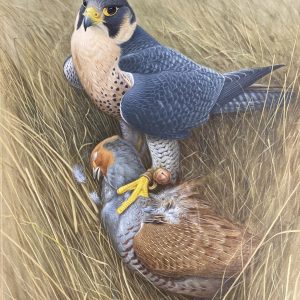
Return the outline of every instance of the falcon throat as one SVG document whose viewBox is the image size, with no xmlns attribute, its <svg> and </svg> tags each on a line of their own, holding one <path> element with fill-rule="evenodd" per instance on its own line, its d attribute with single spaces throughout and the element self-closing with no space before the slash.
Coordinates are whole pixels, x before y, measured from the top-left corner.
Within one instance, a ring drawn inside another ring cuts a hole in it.
<svg viewBox="0 0 300 300">
<path fill-rule="evenodd" d="M 74 65 L 79 78 L 82 85 L 89 96 L 100 110 L 116 118 L 120 118 L 120 103 L 123 96 L 133 85 L 133 78 L 131 74 L 122 71 L 119 67 L 119 60 L 121 53 L 120 46 L 111 38 L 110 38 L 104 25 L 92 26 L 85 30 L 83 25 L 79 28 L 75 28 L 71 41 L 71 49 Z"/>
</svg>

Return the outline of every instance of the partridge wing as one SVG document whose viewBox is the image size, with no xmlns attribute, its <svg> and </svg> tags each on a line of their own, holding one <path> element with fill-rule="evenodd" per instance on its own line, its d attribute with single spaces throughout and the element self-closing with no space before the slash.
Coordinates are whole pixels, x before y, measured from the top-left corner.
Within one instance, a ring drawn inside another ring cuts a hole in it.
<svg viewBox="0 0 300 300">
<path fill-rule="evenodd" d="M 176 188 L 163 196 L 167 197 L 169 193 L 169 199 L 165 198 L 160 206 L 154 210 L 134 239 L 134 251 L 141 262 L 150 270 L 154 273 L 169 277 L 196 276 L 211 278 L 231 277 L 241 271 L 243 266 L 249 259 L 257 242 L 243 227 L 216 214 L 215 211 L 205 204 L 200 202 L 192 191 L 186 187 L 182 189 Z"/>
</svg>

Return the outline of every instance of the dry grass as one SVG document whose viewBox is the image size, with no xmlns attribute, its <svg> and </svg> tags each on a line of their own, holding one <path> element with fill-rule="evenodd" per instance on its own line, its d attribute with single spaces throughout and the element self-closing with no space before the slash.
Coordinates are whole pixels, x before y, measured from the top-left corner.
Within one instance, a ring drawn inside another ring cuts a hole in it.
<svg viewBox="0 0 300 300">
<path fill-rule="evenodd" d="M 86 164 L 92 146 L 98 141 L 118 131 L 117 124 L 96 110 L 86 97 L 69 87 L 62 74 L 62 64 L 68 52 L 73 20 L 80 1 L 13 0 L 9 1 L 0 0 L 1 47 L 0 52 L 1 79 L 0 84 L 1 97 L 2 193 L 2 226 L 1 230 L 3 275 L 1 289 L 4 299 L 172 299 L 125 270 L 111 246 L 97 218 L 97 210 L 88 199 L 88 192 L 95 189 L 91 179 L 84 187 L 74 184 L 70 166 L 81 161 Z M 251 229 L 264 237 L 255 266 L 245 268 L 236 285 L 224 298 L 229 299 L 300 299 L 300 260 L 299 256 L 300 238 L 300 110 L 298 101 L 281 109 L 254 113 L 215 117 L 206 125 L 194 131 L 192 138 L 183 142 L 182 170 L 185 177 L 208 176 L 208 183 L 204 190 L 206 199 L 216 205 L 222 213 L 249 225 Z M 272 83 L 299 88 L 300 42 L 299 36 L 300 2 L 295 0 L 273 0 L 257 1 L 234 0 L 145 1 L 131 0 L 141 24 L 162 42 L 178 49 L 201 63 L 223 71 L 247 66 L 266 65 L 274 62 L 287 64 L 287 68 L 272 75 Z"/>
</svg>

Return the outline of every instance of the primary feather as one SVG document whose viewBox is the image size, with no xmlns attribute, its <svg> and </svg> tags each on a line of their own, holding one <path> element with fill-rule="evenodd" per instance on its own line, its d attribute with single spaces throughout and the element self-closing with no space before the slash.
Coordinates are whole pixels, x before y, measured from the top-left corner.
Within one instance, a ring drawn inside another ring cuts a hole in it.
<svg viewBox="0 0 300 300">
<path fill-rule="evenodd" d="M 122 46 L 122 54 L 119 65 L 122 70 L 133 74 L 134 83 L 132 87 L 124 96 L 121 103 L 121 114 L 125 121 L 147 134 L 164 139 L 181 139 L 187 136 L 192 128 L 196 127 L 208 120 L 211 114 L 223 112 L 231 112 L 252 109 L 259 109 L 265 105 L 269 106 L 273 103 L 279 102 L 282 98 L 278 92 L 250 89 L 248 88 L 255 82 L 283 65 L 277 65 L 260 68 L 247 69 L 221 74 L 209 68 L 197 64 L 180 53 L 174 50 L 161 45 L 141 28 L 139 26 L 130 40 Z M 291 96 L 290 94 L 286 98 L 287 102 Z"/>
</svg>

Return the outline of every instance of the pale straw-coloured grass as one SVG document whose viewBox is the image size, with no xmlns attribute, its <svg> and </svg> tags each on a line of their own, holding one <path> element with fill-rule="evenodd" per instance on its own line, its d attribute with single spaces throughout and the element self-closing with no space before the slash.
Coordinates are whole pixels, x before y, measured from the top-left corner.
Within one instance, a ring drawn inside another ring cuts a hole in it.
<svg viewBox="0 0 300 300">
<path fill-rule="evenodd" d="M 3 299 L 172 299 L 176 296 L 166 295 L 127 271 L 114 251 L 97 217 L 98 209 L 89 199 L 89 193 L 97 189 L 88 171 L 88 182 L 84 185 L 75 184 L 72 174 L 72 165 L 81 163 L 87 166 L 89 154 L 95 143 L 119 131 L 117 123 L 95 109 L 85 95 L 69 87 L 62 74 L 62 63 L 68 54 L 73 22 L 80 1 L 13 0 L 9 1 L 0 0 L 1 29 L 0 62 L 2 178 L 1 201 L 2 205 L 1 222 L 2 267 L 1 288 Z M 261 112 L 213 117 L 206 125 L 194 131 L 190 138 L 182 142 L 182 172 L 185 179 L 203 175 L 207 182 L 203 187 L 203 197 L 217 207 L 219 212 L 249 226 L 250 230 L 263 237 L 253 265 L 246 265 L 233 288 L 223 296 L 227 299 L 299 299 L 300 281 L 300 144 L 299 99 L 293 103 Z M 225 72 L 243 67 L 282 63 L 288 65 L 262 82 L 294 89 L 296 94 L 299 89 L 300 43 L 299 33 L 300 2 L 295 0 L 275 0 L 257 1 L 231 0 L 145 1 L 131 0 L 141 24 L 163 43 L 180 50 L 198 62 Z"/>
</svg>

